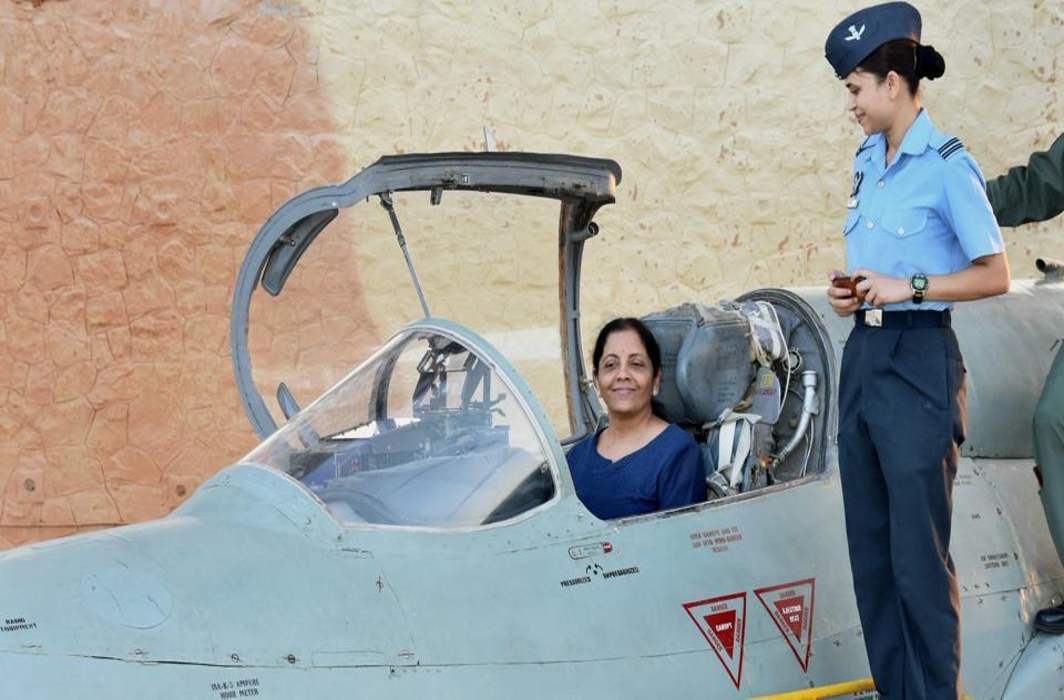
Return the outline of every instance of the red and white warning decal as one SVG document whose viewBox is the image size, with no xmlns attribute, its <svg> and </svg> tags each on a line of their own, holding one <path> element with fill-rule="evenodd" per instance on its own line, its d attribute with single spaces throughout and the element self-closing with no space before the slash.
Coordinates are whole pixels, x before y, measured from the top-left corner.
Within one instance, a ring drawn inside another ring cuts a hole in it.
<svg viewBox="0 0 1064 700">
<path fill-rule="evenodd" d="M 757 589 L 754 592 L 778 628 L 794 654 L 803 671 L 808 671 L 811 646 L 815 596 L 815 578 L 810 578 L 765 588 Z"/>
<path fill-rule="evenodd" d="M 738 690 L 741 683 L 744 649 L 746 600 L 746 592 L 741 592 L 724 596 L 682 604 L 684 609 L 716 654 Z"/>
</svg>

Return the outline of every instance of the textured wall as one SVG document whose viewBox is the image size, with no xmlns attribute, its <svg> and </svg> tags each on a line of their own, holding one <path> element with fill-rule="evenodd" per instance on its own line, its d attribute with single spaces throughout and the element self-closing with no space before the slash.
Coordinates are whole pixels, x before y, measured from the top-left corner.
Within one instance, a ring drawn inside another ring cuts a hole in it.
<svg viewBox="0 0 1064 700">
<path fill-rule="evenodd" d="M 96 527 L 157 517 L 169 511 L 204 478 L 254 445 L 236 397 L 227 353 L 229 296 L 235 272 L 252 234 L 276 205 L 298 190 L 344 176 L 348 169 L 318 83 L 318 47 L 305 27 L 287 17 L 241 10 L 234 3 L 190 3 L 48 2 L 39 7 L 0 1 L 0 348 L 0 546 Z M 279 328 L 255 336 L 258 349 L 291 362 L 316 339 Z M 332 289 L 350 300 L 347 317 L 353 331 L 367 327 L 353 275 Z M 320 260 L 308 291 L 318 291 L 328 266 Z M 349 264 L 352 251 L 333 247 L 333 265 Z"/>
<path fill-rule="evenodd" d="M 617 203 L 600 216 L 604 235 L 590 244 L 585 290 L 590 326 L 617 312 L 655 308 L 694 297 L 712 299 L 759 285 L 818 281 L 825 269 L 841 264 L 840 228 L 850 184 L 850 157 L 863 136 L 844 112 L 845 93 L 822 56 L 826 31 L 859 3 L 729 1 L 660 4 L 604 2 L 521 2 L 510 8 L 473 3 L 393 3 L 375 17 L 363 12 L 339 13 L 328 4 L 306 5 L 321 16 L 316 36 L 344 60 L 322 61 L 322 78 L 334 92 L 335 115 L 352 158 L 390 147 L 405 150 L 480 146 L 479 125 L 493 125 L 497 139 L 514 149 L 567 151 L 616 158 L 626 170 Z M 925 41 L 937 46 L 948 60 L 945 78 L 924 84 L 925 103 L 939 127 L 961 137 L 989 175 L 1023 158 L 1037 145 L 1047 145 L 1060 127 L 1064 102 L 1058 79 L 1064 28 L 1064 2 L 924 2 Z M 1032 273 L 1031 254 L 1051 252 L 1059 226 L 1009 235 L 1014 267 L 1022 277 Z M 359 255 L 366 281 L 392 279 L 401 262 Z"/>
<path fill-rule="evenodd" d="M 840 229 L 852 154 L 862 136 L 844 113 L 844 93 L 821 55 L 825 31 L 858 3 L 728 1 L 678 3 L 530 1 L 514 3 L 227 0 L 176 1 L 0 0 L 0 546 L 164 514 L 209 475 L 255 443 L 236 400 L 227 353 L 227 314 L 234 273 L 258 225 L 291 193 L 346 177 L 384 153 L 481 148 L 483 126 L 491 126 L 500 149 L 568 152 L 615 158 L 625 170 L 618 203 L 598 216 L 604 232 L 588 246 L 583 300 L 587 333 L 613 314 L 642 312 L 690 300 L 712 301 L 757 286 L 816 282 L 842 259 Z M 448 195 L 438 211 L 410 197 L 399 198 L 400 213 L 435 313 L 471 323 L 518 354 L 548 406 L 559 407 L 551 343 L 539 344 L 555 324 L 555 210 L 544 203 Z M 925 37 L 947 57 L 946 77 L 924 85 L 925 103 L 939 127 L 961 138 L 991 176 L 1055 137 L 1064 109 L 1058 78 L 1064 32 L 1064 2 L 923 2 Z M 376 340 L 418 313 L 383 212 L 375 204 L 344 215 L 303 263 L 280 301 L 255 307 L 251 342 L 264 392 L 284 377 L 302 402 L 339 375 Z M 1060 224 L 1005 232 L 1015 276 L 1031 276 L 1033 256 L 1058 253 Z"/>
</svg>

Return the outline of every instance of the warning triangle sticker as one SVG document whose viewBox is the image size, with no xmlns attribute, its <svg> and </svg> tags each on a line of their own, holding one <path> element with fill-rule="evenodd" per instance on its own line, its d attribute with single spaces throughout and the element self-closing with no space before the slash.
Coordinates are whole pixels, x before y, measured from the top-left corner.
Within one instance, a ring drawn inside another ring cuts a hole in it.
<svg viewBox="0 0 1064 700">
<path fill-rule="evenodd" d="M 803 596 L 782 598 L 773 602 L 777 611 L 795 638 L 800 640 L 803 636 L 801 632 L 805 614 L 804 597 Z"/>
<path fill-rule="evenodd" d="M 737 689 L 740 688 L 744 653 L 746 593 L 742 592 L 683 604 L 684 609 L 716 654 Z"/>
<path fill-rule="evenodd" d="M 736 610 L 729 610 L 727 611 L 708 615 L 703 618 L 709 630 L 723 646 L 725 651 L 729 657 L 734 657 L 735 623 L 738 616 Z"/>
<path fill-rule="evenodd" d="M 815 596 L 815 578 L 810 578 L 765 588 L 755 589 L 755 593 L 790 647 L 803 671 L 808 671 L 812 636 L 812 630 Z"/>
</svg>

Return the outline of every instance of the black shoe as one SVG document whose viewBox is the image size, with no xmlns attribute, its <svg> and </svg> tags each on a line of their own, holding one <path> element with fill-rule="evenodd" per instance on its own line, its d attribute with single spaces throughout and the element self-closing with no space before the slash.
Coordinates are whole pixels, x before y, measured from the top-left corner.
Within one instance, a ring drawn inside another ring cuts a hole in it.
<svg viewBox="0 0 1064 700">
<path fill-rule="evenodd" d="M 1053 634 L 1064 634 L 1064 605 L 1059 605 L 1054 607 L 1044 609 L 1038 612 L 1035 617 L 1034 626 L 1037 630 Z"/>
</svg>

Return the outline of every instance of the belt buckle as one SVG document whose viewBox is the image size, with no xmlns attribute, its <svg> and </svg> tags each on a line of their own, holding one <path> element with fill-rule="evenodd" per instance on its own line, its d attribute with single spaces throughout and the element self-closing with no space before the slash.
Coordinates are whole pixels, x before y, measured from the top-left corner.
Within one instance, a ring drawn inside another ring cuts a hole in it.
<svg viewBox="0 0 1064 700">
<path fill-rule="evenodd" d="M 871 309 L 865 311 L 864 320 L 864 325 L 871 327 L 882 327 L 882 319 L 883 311 L 880 309 Z"/>
</svg>

